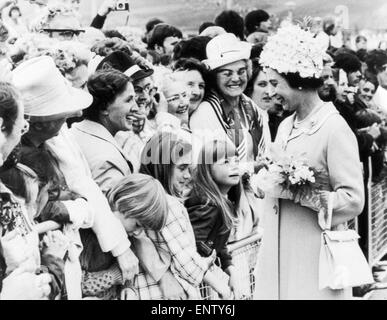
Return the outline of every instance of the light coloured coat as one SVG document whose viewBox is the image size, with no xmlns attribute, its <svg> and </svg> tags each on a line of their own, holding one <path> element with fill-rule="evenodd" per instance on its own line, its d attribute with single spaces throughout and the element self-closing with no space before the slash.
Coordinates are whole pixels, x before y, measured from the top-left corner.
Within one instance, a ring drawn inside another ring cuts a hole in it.
<svg viewBox="0 0 387 320">
<path fill-rule="evenodd" d="M 102 125 L 96 122 L 88 120 L 85 120 L 81 122 L 74 124 L 70 130 L 76 139 L 77 142 L 80 146 L 86 158 L 92 173 L 93 178 L 99 186 L 105 195 L 109 196 L 109 192 L 115 184 L 125 176 L 131 174 L 131 171 L 123 151 L 109 131 Z"/>
<path fill-rule="evenodd" d="M 260 257 L 264 262 L 264 268 L 258 268 L 256 299 L 346 299 L 351 297 L 351 289 L 342 290 L 318 289 L 318 274 L 320 243 L 322 230 L 319 225 L 317 212 L 288 200 L 280 200 L 279 212 L 267 211 L 271 216 L 265 219 L 265 227 L 262 250 Z M 332 103 L 326 103 L 313 111 L 299 129 L 293 130 L 295 115 L 286 118 L 279 127 L 276 143 L 281 145 L 289 154 L 297 155 L 304 154 L 312 167 L 323 170 L 328 174 L 330 191 L 334 193 L 333 220 L 333 225 L 337 226 L 352 219 L 361 213 L 364 205 L 364 192 L 362 172 L 357 142 L 353 133 Z"/>
</svg>

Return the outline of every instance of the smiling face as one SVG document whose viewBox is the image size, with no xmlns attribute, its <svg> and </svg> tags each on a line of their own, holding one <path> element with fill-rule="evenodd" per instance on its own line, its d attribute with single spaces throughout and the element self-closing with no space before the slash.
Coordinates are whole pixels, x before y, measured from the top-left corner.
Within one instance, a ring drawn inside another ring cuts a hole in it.
<svg viewBox="0 0 387 320">
<path fill-rule="evenodd" d="M 211 167 L 211 174 L 215 182 L 221 190 L 226 188 L 226 190 L 230 187 L 237 185 L 240 181 L 239 166 L 239 161 L 237 156 L 233 156 L 231 157 L 223 157 L 214 163 Z"/>
<path fill-rule="evenodd" d="M 173 165 L 171 179 L 171 184 L 174 190 L 179 194 L 183 194 L 186 188 L 188 188 L 192 179 L 191 173 L 192 157 L 192 153 L 188 152 L 182 157 L 177 160 L 175 165 Z"/>
<path fill-rule="evenodd" d="M 135 94 L 133 86 L 129 81 L 127 85 L 123 92 L 117 95 L 113 103 L 108 106 L 107 110 L 103 111 L 104 121 L 105 125 L 113 135 L 119 131 L 128 131 L 132 130 L 133 121 L 136 120 L 135 114 L 139 111 L 135 100 Z"/>
<path fill-rule="evenodd" d="M 200 72 L 196 70 L 189 70 L 191 71 L 185 70 L 187 71 L 178 71 L 174 73 L 177 79 L 183 82 L 187 85 L 190 97 L 189 98 L 189 114 L 191 115 L 198 107 L 202 101 L 204 97 L 205 89 L 205 83 L 202 76 Z"/>
<path fill-rule="evenodd" d="M 358 96 L 362 102 L 363 102 L 367 105 L 370 103 L 374 96 L 376 90 L 374 85 L 370 82 L 365 80 L 362 80 L 360 83 Z"/>
<path fill-rule="evenodd" d="M 141 113 L 145 114 L 147 116 L 149 115 L 150 107 L 151 109 L 152 99 L 151 95 L 153 88 L 154 90 L 154 83 L 151 76 L 150 78 L 150 76 L 137 81 L 133 83 L 136 96 L 136 101 Z"/>
<path fill-rule="evenodd" d="M 254 82 L 253 88 L 253 92 L 251 97 L 254 102 L 262 109 L 264 110 L 268 110 L 274 107 L 274 100 L 271 96 L 270 98 L 269 90 L 269 86 L 271 86 L 264 71 L 260 71 Z"/>
<path fill-rule="evenodd" d="M 188 87 L 181 81 L 169 81 L 166 85 L 163 92 L 168 103 L 168 113 L 172 114 L 178 118 L 183 122 L 188 122 L 188 118 L 189 102 L 190 97 L 188 91 Z"/>
<path fill-rule="evenodd" d="M 247 84 L 248 80 L 247 71 L 247 64 L 244 60 L 240 60 L 223 66 L 216 70 L 216 80 L 218 89 L 222 95 L 226 98 L 235 98 L 241 95 L 245 91 Z"/>
<path fill-rule="evenodd" d="M 275 96 L 278 100 L 282 102 L 284 110 L 293 111 L 295 110 L 298 104 L 299 99 L 299 95 L 298 91 L 290 87 L 290 86 L 284 77 L 281 76 L 278 72 L 273 69 L 269 68 L 267 71 L 267 78 L 272 88 L 269 91 L 269 95 L 273 98 Z"/>
</svg>

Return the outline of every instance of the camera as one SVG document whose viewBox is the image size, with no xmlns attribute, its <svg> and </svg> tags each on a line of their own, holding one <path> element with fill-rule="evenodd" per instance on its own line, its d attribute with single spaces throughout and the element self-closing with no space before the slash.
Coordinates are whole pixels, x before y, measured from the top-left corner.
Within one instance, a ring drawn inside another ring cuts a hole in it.
<svg viewBox="0 0 387 320">
<path fill-rule="evenodd" d="M 130 7 L 129 6 L 129 2 L 127 1 L 117 1 L 115 11 L 129 11 Z"/>
</svg>

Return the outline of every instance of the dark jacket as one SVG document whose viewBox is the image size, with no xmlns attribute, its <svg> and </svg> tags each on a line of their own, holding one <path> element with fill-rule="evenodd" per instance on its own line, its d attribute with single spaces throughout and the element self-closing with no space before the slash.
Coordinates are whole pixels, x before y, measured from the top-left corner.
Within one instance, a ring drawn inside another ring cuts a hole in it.
<svg viewBox="0 0 387 320">
<path fill-rule="evenodd" d="M 106 19 L 106 16 L 101 16 L 97 14 L 94 18 L 90 26 L 97 29 L 102 29 Z"/>
<path fill-rule="evenodd" d="M 197 247 L 199 254 L 203 255 L 200 249 L 200 242 L 204 242 L 212 249 L 216 251 L 217 256 L 220 260 L 222 269 L 224 270 L 232 264 L 232 258 L 227 248 L 227 244 L 231 230 L 226 230 L 223 219 L 223 216 L 219 208 L 217 208 L 215 204 L 209 202 L 203 197 L 194 194 L 184 202 L 187 209 L 194 232 Z M 211 233 L 215 235 L 209 238 L 215 238 L 213 239 L 208 239 Z"/>
<path fill-rule="evenodd" d="M 369 157 L 372 153 L 371 149 L 374 141 L 372 136 L 364 132 L 358 132 L 358 126 L 357 122 L 356 113 L 361 107 L 358 102 L 352 105 L 348 102 L 341 102 L 337 100 L 333 103 L 339 112 L 346 121 L 349 126 L 356 136 L 359 148 L 360 158 L 362 162 Z"/>
</svg>

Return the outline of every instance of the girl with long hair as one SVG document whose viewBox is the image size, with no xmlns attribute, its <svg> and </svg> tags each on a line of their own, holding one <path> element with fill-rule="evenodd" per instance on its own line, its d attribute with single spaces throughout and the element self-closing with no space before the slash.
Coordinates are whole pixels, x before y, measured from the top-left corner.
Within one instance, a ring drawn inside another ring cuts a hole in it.
<svg viewBox="0 0 387 320">
<path fill-rule="evenodd" d="M 147 235 L 162 248 L 171 254 L 171 269 L 185 291 L 188 299 L 201 299 L 199 285 L 203 281 L 219 293 L 220 298 L 231 298 L 231 291 L 221 276 L 217 275 L 212 267 L 214 255 L 203 257 L 197 253 L 195 242 L 195 237 L 186 208 L 180 201 L 185 188 L 191 179 L 190 170 L 192 156 L 191 153 L 192 147 L 189 142 L 182 140 L 176 133 L 163 131 L 157 134 L 148 142 L 141 155 L 142 162 L 140 173 L 147 174 L 158 180 L 164 188 L 167 194 L 168 209 L 167 220 L 163 229 L 157 233 L 147 229 Z M 140 294 L 142 299 L 158 298 L 157 294 L 145 288 Z M 147 279 L 146 283 L 150 283 L 151 279 Z"/>
<path fill-rule="evenodd" d="M 232 262 L 232 258 L 227 249 L 227 244 L 229 240 L 231 232 L 234 231 L 238 224 L 238 213 L 242 191 L 243 191 L 240 175 L 239 160 L 236 148 L 230 141 L 222 140 L 215 140 L 205 144 L 202 148 L 199 157 L 199 162 L 196 169 L 193 184 L 193 190 L 190 197 L 185 203 L 194 230 L 196 243 L 199 253 L 203 256 L 209 256 L 214 250 L 220 261 L 221 268 L 229 275 L 229 285 L 238 300 L 240 297 L 240 292 L 236 270 Z"/>
</svg>

